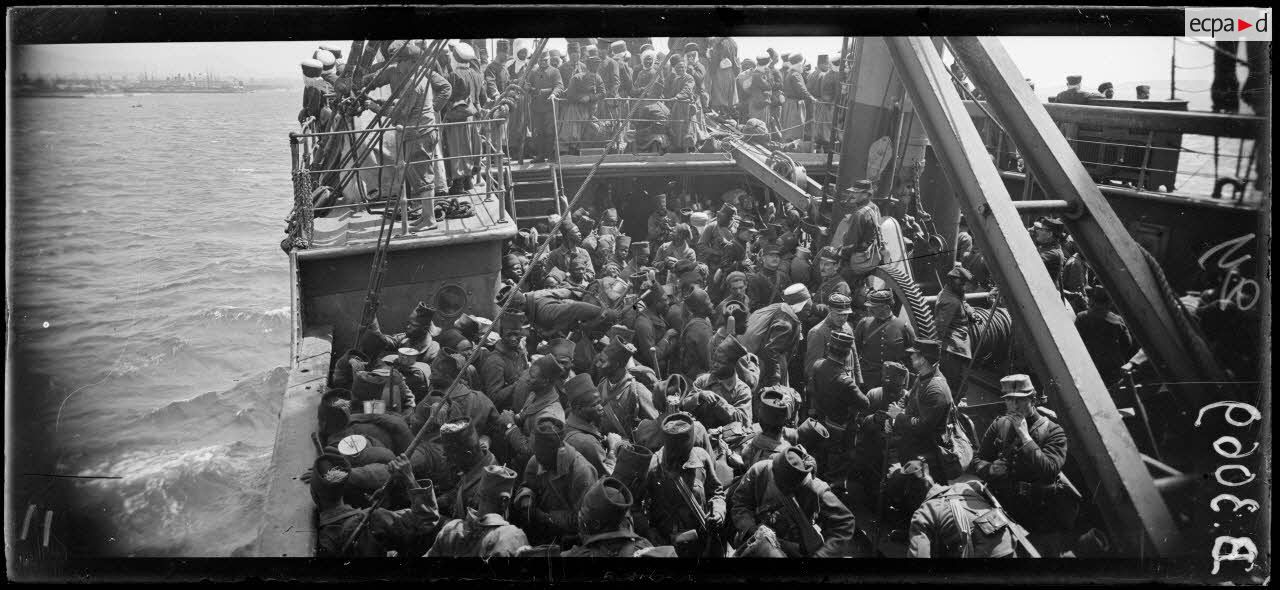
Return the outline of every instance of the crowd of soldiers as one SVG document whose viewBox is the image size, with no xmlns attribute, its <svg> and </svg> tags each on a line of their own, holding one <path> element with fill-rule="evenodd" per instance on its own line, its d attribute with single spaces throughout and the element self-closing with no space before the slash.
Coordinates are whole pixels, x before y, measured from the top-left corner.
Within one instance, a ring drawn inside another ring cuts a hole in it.
<svg viewBox="0 0 1280 590">
<path fill-rule="evenodd" d="M 958 384 L 939 365 L 970 312 L 963 294 L 992 287 L 982 256 L 962 227 L 957 261 L 937 302 L 939 340 L 917 338 L 910 322 L 894 311 L 898 296 L 868 278 L 881 259 L 880 210 L 870 181 L 860 181 L 839 194 L 829 230 L 792 208 L 772 216 L 740 188 L 723 194 L 714 220 L 697 229 L 687 208 L 668 209 L 678 187 L 656 197 L 643 231 L 624 234 L 615 203 L 598 203 L 559 220 L 540 255 L 537 231 L 523 230 L 505 245 L 496 319 L 465 315 L 444 323 L 434 309 L 420 302 L 398 335 L 371 329 L 336 361 L 318 412 L 321 456 L 306 477 L 320 513 L 318 554 L 465 556 L 765 556 L 864 557 L 899 552 L 920 558 L 1100 555 L 1108 546 L 1105 533 L 1076 526 L 1079 497 L 1062 473 L 1069 441 L 1026 374 L 1007 375 L 1000 383 L 1005 412 L 983 432 L 965 432 L 953 390 Z M 1047 266 L 1065 292 L 1081 300 L 1080 327 L 1101 371 L 1112 375 L 1132 352 L 1127 332 L 1079 260 L 1063 249 L 1066 233 L 1061 221 L 1042 217 L 1031 230 Z M 384 487 L 379 508 L 364 516 L 373 494 Z"/>
</svg>

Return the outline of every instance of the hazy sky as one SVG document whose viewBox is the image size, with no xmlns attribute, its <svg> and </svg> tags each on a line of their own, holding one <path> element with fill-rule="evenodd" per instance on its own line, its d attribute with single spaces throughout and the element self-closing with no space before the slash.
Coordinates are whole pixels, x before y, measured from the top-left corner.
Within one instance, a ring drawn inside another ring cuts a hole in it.
<svg viewBox="0 0 1280 590">
<path fill-rule="evenodd" d="M 35 45 L 16 48 L 11 54 L 17 71 L 69 74 L 137 73 L 145 70 L 153 73 L 202 72 L 208 67 L 224 77 L 290 78 L 299 76 L 298 61 L 308 57 L 321 41 L 204 43 Z M 1035 80 L 1038 93 L 1045 97 L 1062 89 L 1066 74 L 1083 74 L 1086 86 L 1091 89 L 1105 80 L 1117 83 L 1117 96 L 1131 98 L 1136 81 L 1168 80 L 1170 56 L 1175 41 L 1169 37 L 1005 37 L 1001 39 L 1025 77 Z M 842 42 L 840 37 L 737 37 L 742 56 L 752 56 L 770 46 L 781 52 L 800 50 L 810 62 L 820 53 L 838 54 Z M 1200 45 L 1177 42 L 1178 79 L 1203 81 L 1212 79 L 1211 67 L 1212 59 L 1212 50 Z M 548 46 L 564 49 L 565 39 L 553 39 Z M 1164 97 L 1166 89 L 1153 89 L 1153 96 Z M 329 40 L 345 48 L 351 41 Z M 665 48 L 666 38 L 658 37 L 654 41 Z"/>
</svg>

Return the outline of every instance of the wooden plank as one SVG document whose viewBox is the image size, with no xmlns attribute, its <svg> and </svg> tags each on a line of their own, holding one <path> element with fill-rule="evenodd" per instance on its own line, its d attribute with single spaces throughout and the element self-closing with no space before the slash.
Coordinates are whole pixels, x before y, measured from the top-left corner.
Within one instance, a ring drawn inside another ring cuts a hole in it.
<svg viewBox="0 0 1280 590">
<path fill-rule="evenodd" d="M 1058 402 L 1066 409 L 1061 420 L 1071 439 L 1074 456 L 1089 458 L 1080 462 L 1091 490 L 1118 547 L 1130 555 L 1169 555 L 1179 540 L 1179 531 L 1146 469 L 1130 434 L 1074 326 L 1074 318 L 1065 307 L 987 151 L 971 117 L 957 116 L 965 111 L 945 65 L 930 39 L 914 37 L 886 38 L 894 62 L 927 129 L 930 142 L 959 198 L 961 208 L 1002 289 L 1016 304 L 1009 307 L 1018 324 L 1024 327 L 1046 370 L 1045 376 L 1055 384 Z M 1018 87 L 1031 94 L 1020 74 L 1009 64 L 1001 74 L 1011 78 L 1017 74 Z M 968 71 L 977 79 L 973 69 L 965 62 Z M 989 84 L 978 84 L 987 92 Z"/>
<path fill-rule="evenodd" d="M 307 485 L 300 480 L 300 475 L 314 463 L 315 453 L 310 434 L 316 430 L 316 408 L 324 389 L 332 351 L 332 326 L 325 326 L 305 331 L 300 347 L 299 358 L 292 368 L 284 395 L 270 467 L 267 497 L 263 509 L 263 517 L 254 555 L 262 557 L 309 557 L 313 555 L 315 543 L 314 508 Z"/>
</svg>

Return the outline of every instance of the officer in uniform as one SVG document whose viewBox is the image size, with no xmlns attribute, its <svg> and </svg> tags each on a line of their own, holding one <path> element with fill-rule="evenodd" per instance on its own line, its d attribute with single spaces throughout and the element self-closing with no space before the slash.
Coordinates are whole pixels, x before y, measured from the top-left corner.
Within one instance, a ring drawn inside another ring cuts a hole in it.
<svg viewBox="0 0 1280 590">
<path fill-rule="evenodd" d="M 911 355 L 912 368 L 916 374 L 916 382 L 907 399 L 904 412 L 898 416 L 892 428 L 895 435 L 900 436 L 896 457 L 901 458 L 923 457 L 929 462 L 932 473 L 943 474 L 939 447 L 947 425 L 948 417 L 955 407 L 948 383 L 937 367 L 940 351 L 939 343 L 935 340 L 920 339 L 908 351 Z"/>
<path fill-rule="evenodd" d="M 751 466 L 743 476 L 734 494 L 732 515 L 733 523 L 741 538 L 752 538 L 758 527 L 768 527 L 774 531 L 784 553 L 790 557 L 847 557 L 852 555 L 855 517 L 825 482 L 814 476 L 814 459 L 801 449 L 792 447 L 775 455 L 771 461 L 760 461 Z"/>
<path fill-rule="evenodd" d="M 593 484 L 583 497 L 578 515 L 579 533 L 581 544 L 561 554 L 561 557 L 633 557 L 637 551 L 652 547 L 652 543 L 634 531 L 631 514 L 634 497 L 628 486 L 611 477 L 605 477 Z"/>
<path fill-rule="evenodd" d="M 808 389 L 808 416 L 820 422 L 830 434 L 826 448 L 820 449 L 810 449 L 819 460 L 819 476 L 833 485 L 839 494 L 844 494 L 854 440 L 853 435 L 858 416 L 868 409 L 869 403 L 866 396 L 858 386 L 848 366 L 853 337 L 845 331 L 832 331 L 829 336 L 824 357 L 815 363 Z"/>
<path fill-rule="evenodd" d="M 1011 558 L 1016 556 L 1015 550 L 1027 535 L 1020 525 L 1010 519 L 1003 509 L 992 503 L 989 492 L 981 481 L 970 480 L 946 485 L 938 485 L 930 475 L 927 463 L 914 459 L 903 467 L 903 474 L 916 476 L 908 485 L 908 496 L 923 495 L 923 501 L 913 515 L 910 523 L 908 556 L 915 558 Z"/>
<path fill-rule="evenodd" d="M 1061 282 L 1061 273 L 1065 258 L 1062 247 L 1061 241 L 1066 234 L 1065 225 L 1060 220 L 1046 217 L 1037 219 L 1030 230 L 1041 258 L 1045 265 L 1054 284 L 1060 288 Z"/>
<path fill-rule="evenodd" d="M 835 293 L 828 296 L 827 305 L 821 307 L 826 309 L 826 319 L 808 331 L 804 359 L 804 367 L 806 376 L 811 378 L 815 364 L 825 356 L 828 339 L 833 332 L 841 332 L 852 333 L 852 327 L 848 323 L 848 319 L 851 312 L 851 299 L 846 295 Z M 857 351 L 853 349 L 851 339 L 846 366 L 852 371 L 855 381 L 861 382 L 861 375 Z"/>
<path fill-rule="evenodd" d="M 532 162 L 537 163 L 545 162 L 556 154 L 554 123 L 552 112 L 553 105 L 551 101 L 552 96 L 559 96 L 565 91 L 565 84 L 560 71 L 550 66 L 550 55 L 544 51 L 539 57 L 538 65 L 529 74 L 530 97 L 529 104 L 531 119 L 530 124 L 533 134 L 533 142 L 537 156 Z"/>
<path fill-rule="evenodd" d="M 521 548 L 529 545 L 526 534 L 518 527 L 509 523 L 506 518 L 517 476 L 513 470 L 499 465 L 490 465 L 485 467 L 476 495 L 477 507 L 467 509 L 466 517 L 452 520 L 445 524 L 426 557 L 478 557 L 485 559 L 492 557 L 514 557 Z"/>
<path fill-rule="evenodd" d="M 873 387 L 881 382 L 881 368 L 885 362 L 908 362 L 907 350 L 915 341 L 914 330 L 910 324 L 893 314 L 891 307 L 893 296 L 888 290 L 881 290 L 869 294 L 865 305 L 869 310 L 870 315 L 859 320 L 853 331 L 856 348 L 859 354 L 863 380 L 860 384 L 865 390 Z"/>
<path fill-rule="evenodd" d="M 846 297 L 851 297 L 851 290 L 848 284 L 840 274 L 840 259 L 839 250 L 831 245 L 820 250 L 818 268 L 820 281 L 815 290 L 815 300 L 821 302 L 827 302 L 833 294 L 840 294 Z M 821 305 L 814 311 L 820 314 L 824 313 Z"/>
<path fill-rule="evenodd" d="M 984 434 L 973 462 L 973 471 L 986 482 L 1013 519 L 1026 525 L 1038 545 L 1043 544 L 1047 553 L 1056 555 L 1055 549 L 1060 546 L 1057 533 L 1072 527 L 1077 508 L 1072 488 L 1060 477 L 1068 449 L 1067 436 L 1061 427 L 1036 410 L 1035 391 L 1028 375 L 1018 374 L 1004 377 L 1000 382 L 1007 413 L 992 423 Z"/>
</svg>

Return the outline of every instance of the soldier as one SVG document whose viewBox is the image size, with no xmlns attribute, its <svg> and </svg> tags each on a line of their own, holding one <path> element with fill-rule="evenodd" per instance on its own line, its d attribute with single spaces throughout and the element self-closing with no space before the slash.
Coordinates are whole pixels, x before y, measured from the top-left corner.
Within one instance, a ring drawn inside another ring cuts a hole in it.
<svg viewBox="0 0 1280 590">
<path fill-rule="evenodd" d="M 772 388 L 761 391 L 757 415 L 759 431 L 745 437 L 737 450 L 741 463 L 734 465 L 736 474 L 740 475 L 757 462 L 769 460 L 791 446 L 784 434 L 786 425 L 790 419 L 793 411 L 788 395 L 782 390 Z M 729 497 L 737 484 L 730 486 Z"/>
<path fill-rule="evenodd" d="M 440 441 L 446 458 L 454 473 L 450 483 L 456 482 L 456 486 L 448 486 L 441 482 L 439 488 L 441 494 L 439 504 L 441 513 L 457 518 L 464 518 L 469 510 L 474 510 L 477 506 L 477 493 L 485 468 L 497 464 L 497 460 L 487 447 L 480 442 L 476 429 L 463 417 L 440 426 Z"/>
<path fill-rule="evenodd" d="M 713 332 L 710 316 L 713 311 L 710 298 L 704 290 L 696 287 L 685 300 L 683 305 L 686 317 L 679 339 L 677 354 L 679 368 L 689 380 L 693 381 L 710 367 L 710 342 Z"/>
<path fill-rule="evenodd" d="M 781 262 L 781 245 L 774 243 L 767 243 L 763 246 L 761 259 L 762 267 L 759 271 L 751 274 L 748 285 L 749 293 L 749 302 L 752 308 L 762 308 L 778 302 L 781 298 L 781 291 L 784 287 L 784 278 L 780 272 Z"/>
<path fill-rule="evenodd" d="M 690 244 L 692 240 L 692 230 L 688 224 L 679 223 L 674 226 L 671 236 L 671 241 L 663 244 L 658 248 L 656 260 L 665 260 L 669 258 L 674 258 L 678 261 L 697 262 L 697 254 Z"/>
<path fill-rule="evenodd" d="M 670 356 L 678 343 L 678 332 L 668 327 L 664 316 L 674 297 L 674 289 L 669 285 L 651 287 L 641 298 L 646 308 L 638 315 L 635 323 L 637 359 L 640 363 L 656 371 Z"/>
<path fill-rule="evenodd" d="M 577 260 L 585 260 L 588 265 L 591 277 L 595 277 L 595 270 L 591 263 L 590 253 L 581 246 L 583 242 L 582 231 L 570 220 L 566 218 L 560 221 L 558 228 L 561 234 L 561 244 L 555 249 L 550 251 L 545 261 L 548 266 L 568 272 L 572 270 L 572 261 Z"/>
<path fill-rule="evenodd" d="M 701 105 L 704 102 L 701 97 L 707 93 L 707 64 L 701 59 L 700 50 L 700 46 L 696 43 L 687 43 L 684 47 L 684 51 L 683 56 L 686 63 L 687 72 L 693 77 L 695 85 L 695 95 L 699 98 L 697 102 Z"/>
<path fill-rule="evenodd" d="M 414 163 L 408 165 L 406 177 L 411 191 L 411 198 L 419 198 L 424 193 L 431 195 L 433 186 L 436 194 L 445 193 L 445 179 L 438 176 L 436 147 L 440 140 L 438 128 L 430 127 L 437 122 L 437 113 L 443 110 L 452 93 L 452 86 L 445 78 L 433 70 L 421 78 L 414 87 L 405 87 L 412 80 L 421 60 L 421 49 L 415 44 L 397 40 L 390 49 L 391 53 L 398 56 L 395 62 L 366 77 L 360 85 L 371 90 L 384 86 L 403 89 L 394 102 L 387 104 L 367 98 L 362 106 L 386 116 L 388 126 L 404 125 L 406 129 L 404 141 L 389 141 L 385 143 L 393 149 L 387 160 L 397 160 L 396 147 L 403 144 L 405 150 L 404 161 Z"/>
<path fill-rule="evenodd" d="M 1110 99 L 1114 98 L 1115 91 L 1113 83 L 1109 82 L 1105 82 L 1098 86 L 1098 94 L 1100 94 L 1102 98 Z"/>
<path fill-rule="evenodd" d="M 390 336 L 395 348 L 412 348 L 420 352 L 413 361 L 431 364 L 440 351 L 440 345 L 433 340 L 432 336 L 439 334 L 440 328 L 433 324 L 433 320 L 436 313 L 435 309 L 420 301 L 417 305 L 407 321 L 403 332 Z"/>
<path fill-rule="evenodd" d="M 629 260 L 622 270 L 622 276 L 629 277 L 641 272 L 641 269 L 648 267 L 651 255 L 650 248 L 650 243 L 647 241 L 640 241 L 630 243 L 630 251 Z"/>
<path fill-rule="evenodd" d="M 668 195 L 660 194 L 654 197 L 655 209 L 648 219 L 648 229 L 647 240 L 652 243 L 663 244 L 668 241 L 675 228 L 680 222 L 678 215 L 668 209 Z"/>
<path fill-rule="evenodd" d="M 559 71 L 550 66 L 550 55 L 544 51 L 539 57 L 538 65 L 529 73 L 530 99 L 530 127 L 533 133 L 534 148 L 537 156 L 532 162 L 537 163 L 545 162 L 555 154 L 555 133 L 551 97 L 555 96 L 559 97 L 565 90 L 565 85 Z"/>
<path fill-rule="evenodd" d="M 1150 100 L 1150 86 L 1146 85 L 1138 85 L 1135 90 L 1136 92 L 1136 100 Z"/>
<path fill-rule="evenodd" d="M 927 463 L 915 459 L 903 466 L 903 473 L 914 477 L 906 486 L 907 496 L 923 498 L 910 521 L 908 557 L 917 558 L 1016 558 L 1015 550 L 1027 536 L 1021 526 L 1009 519 L 1004 510 L 991 502 L 989 492 L 981 481 L 972 480 L 946 485 L 938 485 L 930 475 Z"/>
<path fill-rule="evenodd" d="M 841 219 L 831 238 L 831 244 L 841 247 L 841 256 L 849 263 L 843 274 L 854 293 L 854 305 L 859 304 L 863 283 L 875 267 L 883 263 L 881 250 L 883 246 L 880 232 L 881 214 L 878 207 L 872 200 L 873 183 L 869 180 L 860 180 L 842 192 L 837 211 Z"/>
<path fill-rule="evenodd" d="M 586 64 L 581 61 L 581 44 L 570 40 L 567 44 L 567 60 L 558 67 L 562 80 L 570 80 L 576 74 L 587 71 Z"/>
<path fill-rule="evenodd" d="M 633 557 L 637 551 L 652 547 L 652 543 L 634 531 L 631 513 L 634 497 L 628 486 L 611 477 L 605 477 L 593 484 L 583 497 L 578 516 L 579 533 L 581 544 L 561 554 L 561 557 Z"/>
<path fill-rule="evenodd" d="M 499 414 L 490 399 L 482 393 L 470 389 L 463 380 L 454 381 L 466 363 L 466 359 L 457 353 L 450 355 L 441 355 L 433 365 L 431 378 L 433 390 L 445 391 L 444 397 L 433 403 L 427 412 L 429 428 L 437 428 L 460 417 L 468 418 L 478 433 L 483 435 L 492 434 L 496 435 L 501 433 L 498 423 Z"/>
<path fill-rule="evenodd" d="M 512 402 L 521 408 L 518 412 L 504 411 L 499 414 L 498 422 L 503 431 L 503 437 L 509 447 L 508 464 L 523 468 L 533 451 L 531 438 L 537 421 L 546 417 L 553 417 L 562 421 L 566 418 L 563 407 L 559 402 L 558 386 L 566 375 L 564 369 L 551 355 L 545 355 L 535 360 L 514 388 Z"/>
<path fill-rule="evenodd" d="M 534 432 L 533 444 L 534 456 L 530 458 L 524 470 L 523 486 L 514 498 L 517 514 L 528 523 L 523 527 L 535 543 L 559 542 L 562 546 L 578 540 L 578 509 L 582 496 L 599 477 L 595 469 L 576 449 L 563 442 L 564 422 L 551 416 L 539 419 Z"/>
<path fill-rule="evenodd" d="M 477 507 L 468 509 L 465 517 L 449 521 L 441 528 L 440 533 L 426 557 L 478 557 L 485 559 L 492 557 L 514 557 L 521 548 L 529 545 L 525 532 L 506 520 L 517 475 L 512 469 L 497 465 L 489 465 L 484 468 L 482 477 L 475 495 Z"/>
<path fill-rule="evenodd" d="M 1061 241 L 1066 234 L 1065 224 L 1056 218 L 1041 217 L 1034 222 L 1031 232 L 1038 251 L 1055 286 L 1061 288 L 1061 273 L 1065 257 L 1062 250 Z"/>
<path fill-rule="evenodd" d="M 603 434 L 600 429 L 603 418 L 602 414 L 601 399 L 596 386 L 588 374 L 577 374 L 564 385 L 569 404 L 568 416 L 565 425 L 565 443 L 573 447 L 595 468 L 596 472 L 602 476 L 613 473 L 616 461 L 616 449 L 622 441 L 621 436 L 615 433 Z"/>
<path fill-rule="evenodd" d="M 402 376 L 414 399 L 425 399 L 429 392 L 429 379 L 431 372 L 429 364 L 416 361 L 420 354 L 418 350 L 408 347 L 398 348 L 398 355 L 385 357 L 384 362 L 390 360 L 394 369 Z"/>
<path fill-rule="evenodd" d="M 882 384 L 867 392 L 869 406 L 859 420 L 854 447 L 849 483 L 850 497 L 865 505 L 874 505 L 879 492 L 882 479 L 887 469 L 886 455 L 890 444 L 886 430 L 904 410 L 908 369 L 900 363 L 889 361 L 884 363 L 882 373 Z"/>
<path fill-rule="evenodd" d="M 445 123 L 460 123 L 474 120 L 480 109 L 488 102 L 484 90 L 484 75 L 474 67 L 475 51 L 469 44 L 460 43 L 450 48 L 455 64 L 449 78 L 451 93 L 442 117 Z M 479 167 L 478 154 L 484 152 L 476 125 L 451 125 L 442 128 L 445 151 L 449 158 L 446 163 L 451 182 L 450 194 L 461 194 L 472 189 L 473 174 Z"/>
<path fill-rule="evenodd" d="M 334 93 L 331 85 L 320 77 L 323 70 L 323 64 L 315 59 L 307 59 L 301 61 L 301 67 L 304 78 L 304 92 L 301 110 L 298 115 L 298 123 L 304 123 L 308 118 L 315 119 L 319 128 L 322 113 L 328 106 L 324 95 Z"/>
<path fill-rule="evenodd" d="M 652 393 L 646 386 L 636 381 L 627 368 L 637 350 L 632 344 L 612 338 L 603 352 L 597 355 L 596 363 L 600 379 L 597 387 L 603 394 L 602 406 L 603 432 L 619 435 L 626 440 L 631 440 L 635 429 L 642 420 L 655 419 L 659 416 Z"/>
<path fill-rule="evenodd" d="M 495 59 L 486 65 L 483 72 L 485 93 L 489 101 L 496 101 L 499 97 L 508 87 L 512 78 L 507 66 L 511 50 L 510 41 L 506 39 L 497 39 L 496 44 L 496 52 Z M 504 127 L 501 132 L 505 135 L 506 131 Z"/>
<path fill-rule="evenodd" d="M 816 301 L 823 302 L 829 301 L 831 295 L 838 293 L 846 297 L 853 297 L 848 284 L 840 274 L 840 257 L 838 248 L 830 246 L 820 249 L 818 266 L 820 282 L 814 290 Z M 815 309 L 815 313 L 826 314 L 825 305 L 820 305 Z"/>
<path fill-rule="evenodd" d="M 860 414 L 867 411 L 869 404 L 867 397 L 859 387 L 848 366 L 853 337 L 845 331 L 832 331 L 829 337 L 825 356 L 816 362 L 808 389 L 808 416 L 820 422 L 830 434 L 827 447 L 810 449 L 820 460 L 819 475 L 823 480 L 831 482 L 838 494 L 843 495 L 850 469 L 851 451 L 854 445 L 855 427 Z"/>
<path fill-rule="evenodd" d="M 897 450 L 897 458 L 924 457 L 930 464 L 930 468 L 933 473 L 943 474 L 939 445 L 947 425 L 948 418 L 955 407 L 948 383 L 937 367 L 940 352 L 938 341 L 922 339 L 916 341 L 908 351 L 911 355 L 911 362 L 917 376 L 916 382 L 907 399 L 904 412 L 896 419 L 892 429 L 900 438 Z"/>
<path fill-rule="evenodd" d="M 346 553 L 342 551 L 344 544 L 355 533 L 363 512 L 345 503 L 344 495 L 352 467 L 347 458 L 337 453 L 327 451 L 314 462 L 307 482 L 318 511 L 316 557 L 385 557 L 388 550 L 419 544 L 432 537 L 439 522 L 435 496 L 428 480 L 423 488 L 413 477 L 409 460 L 400 455 L 391 462 L 391 473 L 404 481 L 409 490 L 411 509 L 393 511 L 377 508 L 367 518 L 367 523 Z"/>
<path fill-rule="evenodd" d="M 577 154 L 584 143 L 593 140 L 592 121 L 599 105 L 606 96 L 604 84 L 600 72 L 604 69 L 597 49 L 593 46 L 588 46 L 586 59 L 587 67 L 585 71 L 577 73 L 567 81 L 563 99 L 559 104 L 559 139 L 562 145 L 558 147 L 561 153 Z"/>
<path fill-rule="evenodd" d="M 356 371 L 351 388 L 352 402 L 359 408 L 363 409 L 363 403 L 380 401 L 385 411 L 401 415 L 407 415 L 413 412 L 415 404 L 415 398 L 407 384 L 404 375 L 398 371 L 393 372 L 390 366 L 383 365 L 373 369 Z"/>
<path fill-rule="evenodd" d="M 1122 367 L 1132 355 L 1133 341 L 1123 318 L 1111 311 L 1111 299 L 1105 288 L 1099 285 L 1085 288 L 1089 301 L 1089 309 L 1076 315 L 1075 325 L 1096 367 L 1106 383 L 1112 383 L 1122 375 Z"/>
<path fill-rule="evenodd" d="M 748 312 L 747 276 L 739 271 L 734 271 L 727 274 L 723 282 L 724 285 L 722 299 L 716 306 L 717 327 L 723 327 L 725 318 L 731 315 L 731 307 L 738 309 L 743 313 L 742 321 L 737 325 L 745 330 L 746 311 Z"/>
<path fill-rule="evenodd" d="M 799 246 L 799 239 L 796 232 L 788 230 L 779 237 L 779 244 L 781 248 L 780 255 L 779 275 L 783 284 L 808 283 L 812 272 L 812 254 L 808 249 Z M 798 213 L 792 208 L 789 213 L 798 215 Z"/>
<path fill-rule="evenodd" d="M 1066 78 L 1067 84 L 1067 88 L 1055 96 L 1054 102 L 1065 104 L 1086 104 L 1090 98 L 1102 98 L 1102 95 L 1092 92 L 1085 92 L 1081 90 L 1082 82 L 1082 76 L 1078 75 L 1071 75 Z"/>
<path fill-rule="evenodd" d="M 735 232 L 733 226 L 738 209 L 731 204 L 725 203 L 716 214 L 716 223 L 704 228 L 697 246 L 697 259 L 703 261 L 713 268 L 720 268 L 724 251 L 733 241 Z"/>
<path fill-rule="evenodd" d="M 752 313 L 748 319 L 746 332 L 741 336 L 743 347 L 761 357 L 761 385 L 790 385 L 790 377 L 787 368 L 789 360 L 796 352 L 798 346 L 804 335 L 804 318 L 808 317 L 812 303 L 809 292 L 803 284 L 795 284 L 786 288 L 783 294 L 783 302 L 768 305 Z"/>
<path fill-rule="evenodd" d="M 827 299 L 828 305 L 822 306 L 826 311 L 826 319 L 809 330 L 805 342 L 804 368 L 806 377 L 811 378 L 816 363 L 825 356 L 829 336 L 835 332 L 844 332 L 851 335 L 853 330 L 848 321 L 851 311 L 851 299 L 846 295 L 834 293 Z M 850 345 L 844 364 L 851 372 L 856 384 L 862 380 L 857 350 L 852 346 L 852 336 L 850 336 Z"/>
<path fill-rule="evenodd" d="M 780 113 L 780 127 L 783 142 L 797 141 L 803 139 L 806 128 L 806 105 L 812 104 L 815 99 L 806 86 L 802 73 L 803 56 L 797 53 L 790 56 L 790 62 L 791 66 L 785 75 L 782 87 L 782 94 L 784 98 Z"/>
<path fill-rule="evenodd" d="M 599 306 L 575 300 L 574 293 L 567 289 L 550 289 L 527 293 L 516 292 L 509 307 L 524 312 L 536 331 L 532 330 L 525 345 L 536 349 L 536 345 L 545 339 L 550 339 L 564 337 L 581 325 L 589 327 L 605 322 L 611 325 L 618 315 L 616 311 L 604 309 Z M 498 298 L 501 302 L 507 293 L 500 291 Z"/>
<path fill-rule="evenodd" d="M 756 55 L 755 67 L 751 72 L 750 78 L 742 82 L 749 97 L 746 118 L 767 122 L 771 119 L 770 114 L 770 109 L 774 100 L 774 94 L 780 90 L 781 84 L 777 84 L 772 74 L 773 70 L 769 67 L 773 56 L 769 53 Z"/>
<path fill-rule="evenodd" d="M 855 526 L 854 516 L 825 482 L 814 476 L 814 459 L 801 449 L 792 447 L 775 455 L 771 461 L 760 461 L 751 466 L 743 476 L 733 496 L 733 523 L 741 538 L 751 538 L 759 527 L 768 527 L 774 531 L 784 553 L 790 557 L 848 557 L 852 555 Z"/>
<path fill-rule="evenodd" d="M 736 80 L 741 71 L 738 53 L 738 46 L 732 37 L 717 37 L 709 50 L 708 59 L 710 71 L 707 84 L 710 97 L 709 106 L 721 115 L 730 118 L 738 118 L 734 111 L 739 101 Z"/>
<path fill-rule="evenodd" d="M 521 376 L 529 367 L 527 353 L 522 344 L 525 328 L 525 316 L 522 312 L 507 310 L 498 319 L 497 329 L 500 339 L 491 354 L 486 356 L 480 370 L 480 374 L 485 391 L 498 409 L 503 410 L 511 409 L 511 400 L 514 386 Z"/>
<path fill-rule="evenodd" d="M 945 350 L 940 367 L 949 383 L 960 383 L 965 368 L 972 356 L 969 326 L 972 309 L 965 300 L 966 285 L 973 279 L 972 274 L 957 262 L 944 279 L 943 287 L 937 298 L 934 316 L 938 334 L 938 341 L 944 344 Z"/>
<path fill-rule="evenodd" d="M 820 153 L 832 148 L 835 142 L 833 124 L 836 110 L 836 106 L 841 94 L 840 76 L 838 71 L 832 71 L 832 66 L 827 55 L 818 55 L 818 73 L 811 77 L 810 89 L 817 89 L 811 92 L 816 98 L 814 109 L 813 137 L 817 148 Z"/>
<path fill-rule="evenodd" d="M 888 290 L 872 292 L 867 298 L 866 306 L 870 312 L 870 316 L 862 318 L 854 328 L 855 345 L 860 357 L 859 361 L 863 379 L 859 386 L 868 388 L 881 382 L 880 369 L 885 362 L 908 362 L 907 350 L 915 341 L 914 331 L 909 323 L 894 315 L 891 308 L 893 297 Z"/>
<path fill-rule="evenodd" d="M 723 546 L 716 543 L 716 536 L 726 517 L 725 489 L 709 451 L 695 444 L 695 419 L 687 413 L 677 412 L 666 417 L 661 424 L 663 446 L 655 453 L 648 472 L 646 493 L 651 500 L 649 519 L 651 526 L 651 540 L 657 545 L 671 545 L 679 538 L 696 537 L 702 545 L 697 553 L 703 557 L 723 557 Z"/>
<path fill-rule="evenodd" d="M 737 338 L 732 336 L 722 340 L 712 355 L 709 372 L 700 374 L 693 382 L 695 392 L 682 399 L 682 409 L 692 414 L 707 428 L 715 428 L 735 422 L 745 425 L 752 424 L 753 406 L 751 388 L 737 376 L 737 362 L 747 352 Z"/>
<path fill-rule="evenodd" d="M 1035 390 L 1028 375 L 1008 375 L 1000 381 L 1007 412 L 988 427 L 973 461 L 973 471 L 986 482 L 1014 520 L 1024 523 L 1039 544 L 1044 543 L 1047 554 L 1056 556 L 1059 545 L 1058 533 L 1072 528 L 1078 506 L 1070 488 L 1061 476 L 1068 449 L 1068 441 L 1063 428 L 1039 413 L 1036 407 Z"/>
</svg>

